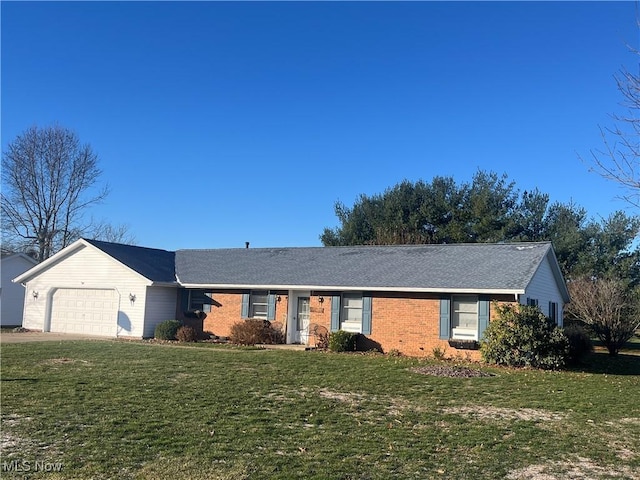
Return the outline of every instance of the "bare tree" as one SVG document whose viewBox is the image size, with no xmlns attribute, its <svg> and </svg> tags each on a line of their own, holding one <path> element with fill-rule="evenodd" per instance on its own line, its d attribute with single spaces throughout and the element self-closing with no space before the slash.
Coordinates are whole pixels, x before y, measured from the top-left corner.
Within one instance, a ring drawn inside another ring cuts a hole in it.
<svg viewBox="0 0 640 480">
<path fill-rule="evenodd" d="M 591 150 L 592 164 L 590 170 L 598 173 L 602 176 L 619 184 L 626 192 L 620 197 L 635 207 L 640 207 L 640 76 L 623 68 L 615 77 L 618 89 L 623 97 L 622 105 L 627 108 L 627 113 L 611 115 L 614 121 L 614 127 L 600 129 L 604 147 L 598 150 Z M 640 56 L 639 50 L 631 49 L 635 56 Z"/>
<path fill-rule="evenodd" d="M 569 282 L 568 286 L 570 293 L 571 301 L 567 306 L 567 314 L 586 323 L 604 344 L 611 355 L 616 355 L 620 349 L 633 335 L 640 326 L 640 304 L 637 292 L 631 291 L 623 281 L 614 279 L 598 279 L 586 277 L 580 277 Z"/>
<path fill-rule="evenodd" d="M 91 230 L 91 238 L 108 242 L 123 243 L 131 245 L 135 245 L 137 242 L 135 236 L 130 231 L 128 225 L 121 224 L 119 225 L 113 225 L 109 223 L 102 222 L 95 225 Z"/>
<path fill-rule="evenodd" d="M 81 236 L 87 226 L 83 222 L 83 214 L 88 207 L 103 200 L 108 192 L 107 187 L 95 188 L 101 172 L 98 166 L 98 158 L 89 145 L 82 145 L 74 131 L 56 125 L 42 128 L 31 127 L 9 144 L 2 157 L 2 179 L 3 189 L 1 197 L 2 227 L 3 240 L 22 247 L 35 246 L 38 260 L 42 261 Z"/>
</svg>

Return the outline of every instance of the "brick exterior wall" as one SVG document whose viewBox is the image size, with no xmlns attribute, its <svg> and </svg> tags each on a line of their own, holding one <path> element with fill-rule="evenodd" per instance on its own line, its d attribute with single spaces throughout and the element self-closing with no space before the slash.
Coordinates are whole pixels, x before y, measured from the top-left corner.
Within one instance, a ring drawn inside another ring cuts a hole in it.
<svg viewBox="0 0 640 480">
<path fill-rule="evenodd" d="M 435 348 L 443 349 L 447 357 L 458 357 L 476 360 L 480 358 L 479 351 L 458 349 L 451 347 L 446 340 L 439 340 L 439 326 L 440 296 L 432 294 L 374 293 L 372 297 L 372 329 L 365 342 L 366 348 L 375 348 L 384 352 L 396 350 L 405 355 L 422 357 L 432 356 Z M 213 297 L 215 304 L 202 322 L 202 329 L 220 336 L 228 338 L 232 324 L 243 320 L 241 314 L 242 292 L 214 292 Z M 314 293 L 310 298 L 310 325 L 312 330 L 317 326 L 319 331 L 330 331 L 332 291 L 326 294 Z M 288 295 L 280 294 L 280 301 L 276 303 L 275 322 L 285 331 L 287 327 L 288 305 Z M 505 303 L 514 302 L 513 296 L 491 296 L 490 320 L 496 315 L 494 302 Z M 308 344 L 314 346 L 317 338 L 310 332 Z"/>
</svg>

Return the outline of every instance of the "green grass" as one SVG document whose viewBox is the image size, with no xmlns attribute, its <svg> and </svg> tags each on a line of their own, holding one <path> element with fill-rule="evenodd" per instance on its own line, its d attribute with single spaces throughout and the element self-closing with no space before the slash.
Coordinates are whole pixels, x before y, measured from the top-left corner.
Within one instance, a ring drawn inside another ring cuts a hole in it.
<svg viewBox="0 0 640 480">
<path fill-rule="evenodd" d="M 1 349 L 2 478 L 22 478 L 23 473 L 7 472 L 12 460 L 27 461 L 30 478 L 242 479 L 251 478 L 387 479 L 392 478 L 534 478 L 535 473 L 551 478 L 640 479 L 640 356 L 621 354 L 616 358 L 594 353 L 586 366 L 563 372 L 483 368 L 495 376 L 476 378 L 442 378 L 414 373 L 409 368 L 426 363 L 415 359 L 378 356 L 210 347 L 185 348 L 130 342 L 89 341 L 6 344 Z M 63 463 L 62 473 L 34 472 L 35 461 Z"/>
</svg>

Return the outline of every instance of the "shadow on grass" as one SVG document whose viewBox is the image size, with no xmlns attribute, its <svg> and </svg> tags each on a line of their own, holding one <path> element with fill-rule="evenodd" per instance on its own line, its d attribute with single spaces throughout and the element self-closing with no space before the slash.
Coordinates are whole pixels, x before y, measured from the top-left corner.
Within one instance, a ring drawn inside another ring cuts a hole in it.
<svg viewBox="0 0 640 480">
<path fill-rule="evenodd" d="M 622 352 L 615 356 L 611 356 L 605 351 L 596 351 L 588 356 L 581 364 L 573 367 L 569 370 L 598 374 L 625 375 L 640 375 L 640 355 Z"/>
<path fill-rule="evenodd" d="M 0 382 L 8 382 L 13 381 L 20 382 L 37 383 L 39 380 L 35 378 L 2 378 L 4 379 L 0 379 Z"/>
</svg>

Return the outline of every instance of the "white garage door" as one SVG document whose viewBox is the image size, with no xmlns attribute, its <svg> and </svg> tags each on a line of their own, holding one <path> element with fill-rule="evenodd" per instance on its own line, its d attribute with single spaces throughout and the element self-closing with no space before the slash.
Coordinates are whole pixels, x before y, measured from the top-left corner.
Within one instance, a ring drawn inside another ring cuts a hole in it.
<svg viewBox="0 0 640 480">
<path fill-rule="evenodd" d="M 50 328 L 50 332 L 79 333 L 92 335 L 115 336 L 117 331 L 118 295 L 115 290 L 105 289 L 59 289 L 53 293 Z"/>
</svg>

